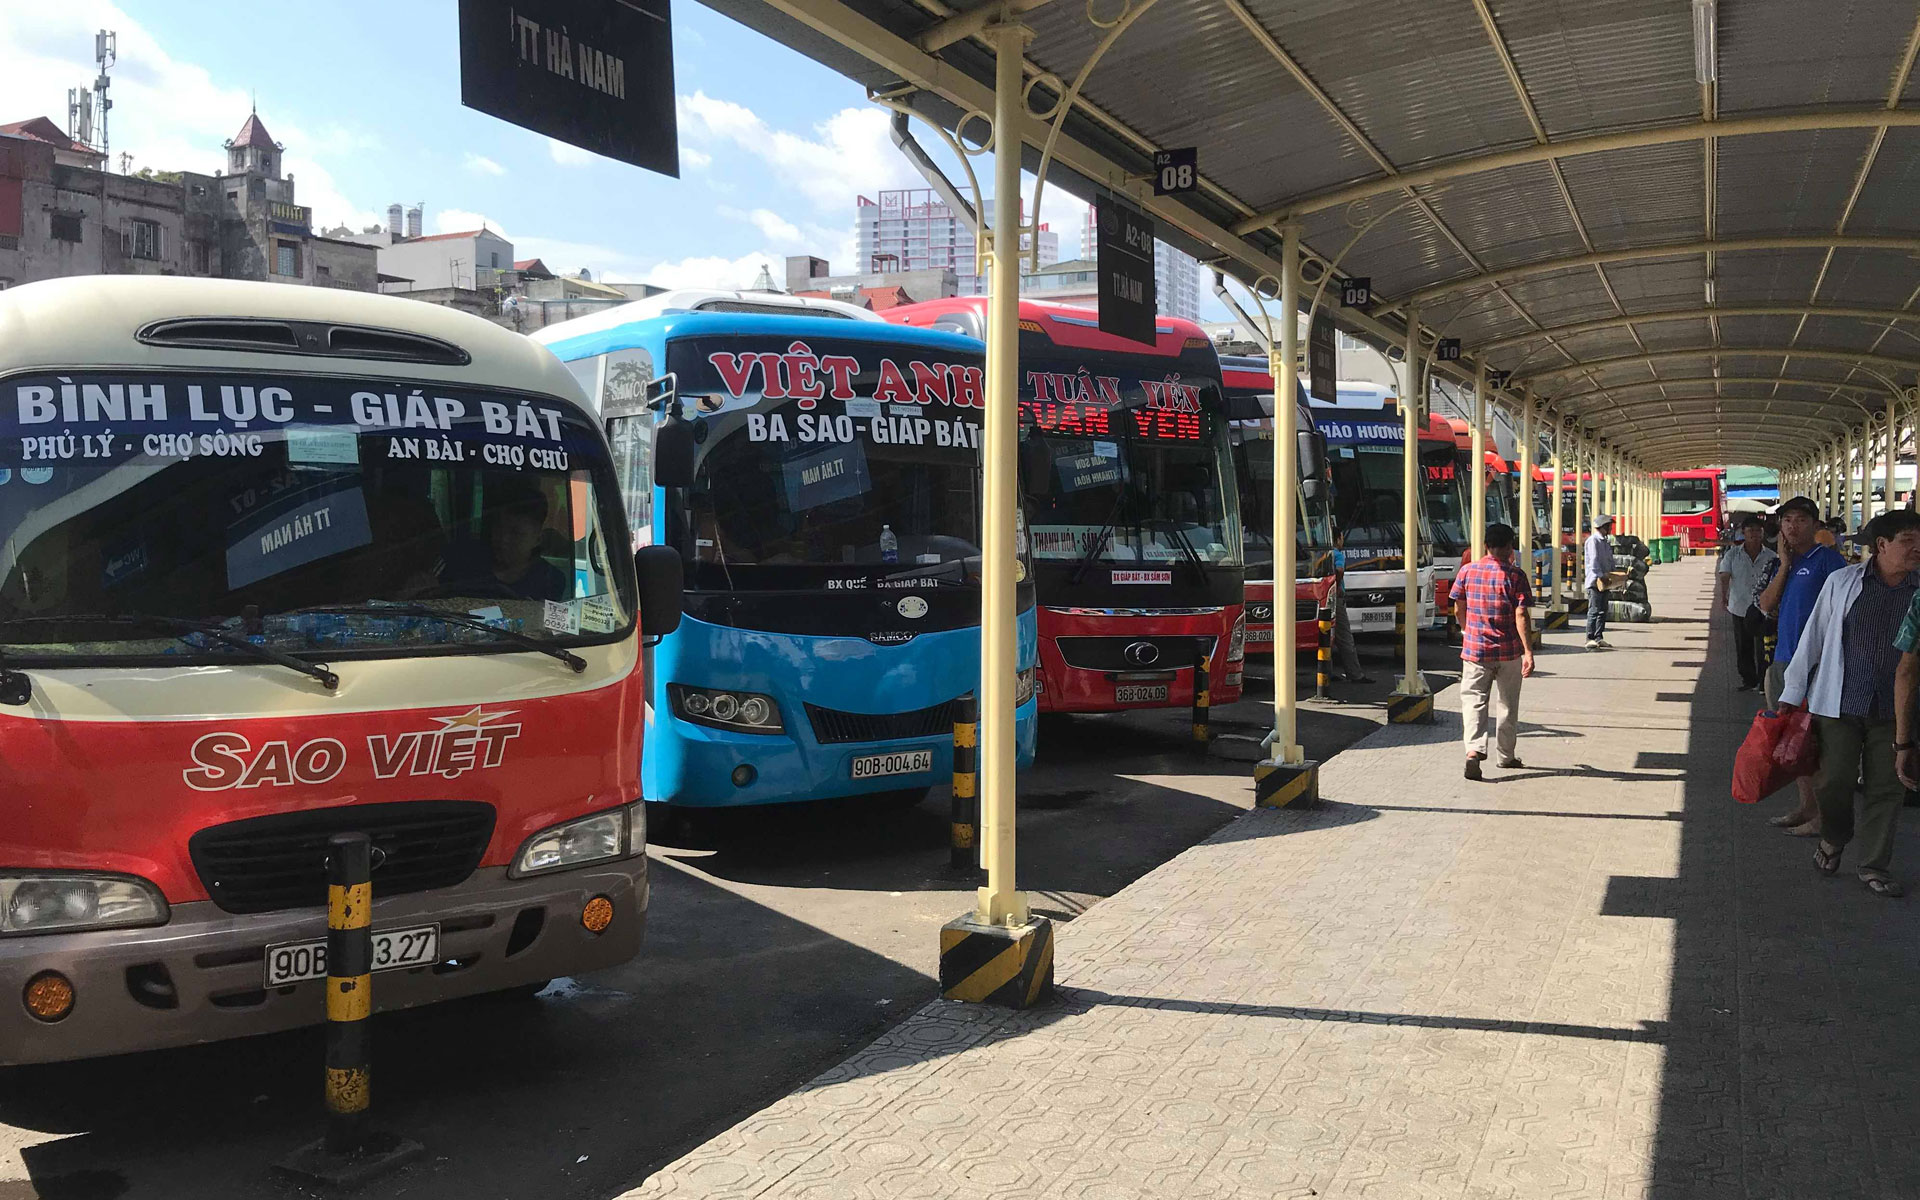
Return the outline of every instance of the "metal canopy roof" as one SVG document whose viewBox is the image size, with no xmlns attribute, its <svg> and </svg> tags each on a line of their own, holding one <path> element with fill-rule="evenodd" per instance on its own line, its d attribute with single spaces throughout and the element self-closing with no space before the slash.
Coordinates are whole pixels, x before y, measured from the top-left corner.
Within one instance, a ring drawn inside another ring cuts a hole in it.
<svg viewBox="0 0 1920 1200">
<path fill-rule="evenodd" d="M 1920 176 L 1920 9 L 1910 0 L 1270 0 L 1011 0 L 1034 35 L 1025 53 L 1030 109 L 1045 116 L 1104 39 L 1112 39 L 1063 121 L 1047 183 L 1080 194 L 1122 192 L 1158 217 L 1163 238 L 1244 281 L 1278 272 L 1282 225 L 1300 228 L 1310 283 L 1336 256 L 1338 276 L 1371 276 L 1376 302 L 1370 313 L 1336 312 L 1341 325 L 1378 343 L 1399 342 L 1410 310 L 1427 338 L 1459 337 L 1466 357 L 1434 369 L 1469 380 L 1478 364 L 1513 372 L 1510 397 L 1527 385 L 1549 410 L 1653 470 L 1726 462 L 1795 467 L 1844 431 L 1883 427 L 1889 395 L 1910 399 L 1920 366 L 1920 212 L 1914 203 Z M 991 112 L 992 57 L 978 31 L 1000 4 L 958 15 L 942 0 L 707 0 L 952 130 L 965 111 Z M 1185 198 L 1151 196 L 1152 151 L 1197 145 L 1203 185 Z M 1049 128 L 1036 118 L 1020 133 L 1030 148 L 1045 144 Z"/>
</svg>

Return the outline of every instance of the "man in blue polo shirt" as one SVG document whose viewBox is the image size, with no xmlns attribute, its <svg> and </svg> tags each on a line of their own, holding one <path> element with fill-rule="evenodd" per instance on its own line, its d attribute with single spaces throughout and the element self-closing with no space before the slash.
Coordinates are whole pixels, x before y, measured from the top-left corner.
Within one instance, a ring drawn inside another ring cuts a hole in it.
<svg viewBox="0 0 1920 1200">
<path fill-rule="evenodd" d="M 1815 602 L 1831 573 L 1847 564 L 1843 556 L 1834 548 L 1818 543 L 1815 536 L 1821 527 L 1818 507 L 1806 496 L 1796 496 L 1777 507 L 1780 529 L 1777 551 L 1781 566 L 1754 604 L 1763 612 L 1776 617 L 1777 632 L 1774 656 L 1765 676 L 1765 695 L 1769 708 L 1778 706 L 1787 668 L 1797 648 Z M 1813 775 L 1797 779 L 1799 803 L 1793 811 L 1771 819 L 1769 823 L 1796 836 L 1817 837 L 1821 828 Z"/>
</svg>

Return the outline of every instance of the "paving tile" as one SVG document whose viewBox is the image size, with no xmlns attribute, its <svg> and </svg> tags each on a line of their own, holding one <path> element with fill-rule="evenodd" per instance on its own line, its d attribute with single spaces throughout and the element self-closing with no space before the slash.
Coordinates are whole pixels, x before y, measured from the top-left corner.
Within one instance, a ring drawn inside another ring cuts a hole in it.
<svg viewBox="0 0 1920 1200">
<path fill-rule="evenodd" d="M 1756 703 L 1734 692 L 1726 630 L 1688 617 L 1711 565 L 1696 558 L 1654 574 L 1655 622 L 1610 630 L 1619 651 L 1588 656 L 1562 633 L 1525 690 L 1529 770 L 1477 786 L 1458 777 L 1457 705 L 1443 693 L 1436 727 L 1385 727 L 1322 767 L 1323 804 L 1250 813 L 1058 930 L 1058 1001 L 1020 1015 L 935 1001 L 823 1076 L 662 1169 L 630 1196 L 855 1200 L 888 1197 L 1142 1198 L 1592 1200 L 1920 1198 L 1920 923 L 1911 910 L 1807 870 L 1806 849 L 1763 825 L 1779 803 L 1743 810 L 1725 795 L 1732 757 Z M 1908 822 L 1896 862 L 1920 866 L 1920 821 Z"/>
</svg>

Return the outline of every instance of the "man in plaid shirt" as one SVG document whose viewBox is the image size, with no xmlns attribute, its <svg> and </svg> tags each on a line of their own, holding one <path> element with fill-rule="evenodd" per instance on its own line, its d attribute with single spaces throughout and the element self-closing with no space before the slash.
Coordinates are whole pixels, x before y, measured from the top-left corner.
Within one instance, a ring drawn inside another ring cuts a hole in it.
<svg viewBox="0 0 1920 1200">
<path fill-rule="evenodd" d="M 1525 766 L 1516 754 L 1518 707 L 1522 679 L 1533 672 L 1534 662 L 1529 635 L 1530 587 L 1524 571 L 1514 564 L 1514 530 L 1506 524 L 1493 524 L 1485 532 L 1486 556 L 1461 567 L 1451 586 L 1455 617 L 1463 631 L 1461 688 L 1466 751 L 1465 778 L 1481 780 L 1488 734 L 1490 700 L 1497 696 L 1500 711 L 1494 721 L 1501 768 L 1520 768 Z"/>
</svg>

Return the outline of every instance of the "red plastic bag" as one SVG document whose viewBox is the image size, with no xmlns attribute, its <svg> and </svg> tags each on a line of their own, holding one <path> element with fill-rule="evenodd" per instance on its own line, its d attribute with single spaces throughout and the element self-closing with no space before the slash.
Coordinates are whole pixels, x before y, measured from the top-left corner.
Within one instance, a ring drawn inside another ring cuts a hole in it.
<svg viewBox="0 0 1920 1200">
<path fill-rule="evenodd" d="M 1732 795 L 1736 801 L 1747 804 L 1756 803 L 1793 781 L 1797 776 L 1774 760 L 1776 747 L 1789 730 L 1791 713 L 1763 710 L 1758 713 L 1736 756 L 1732 781 Z"/>
<path fill-rule="evenodd" d="M 1772 758 L 1775 765 L 1786 770 L 1795 779 L 1816 773 L 1820 764 L 1820 748 L 1811 713 L 1804 709 L 1791 709 L 1778 713 L 1785 727 L 1773 745 Z"/>
</svg>

